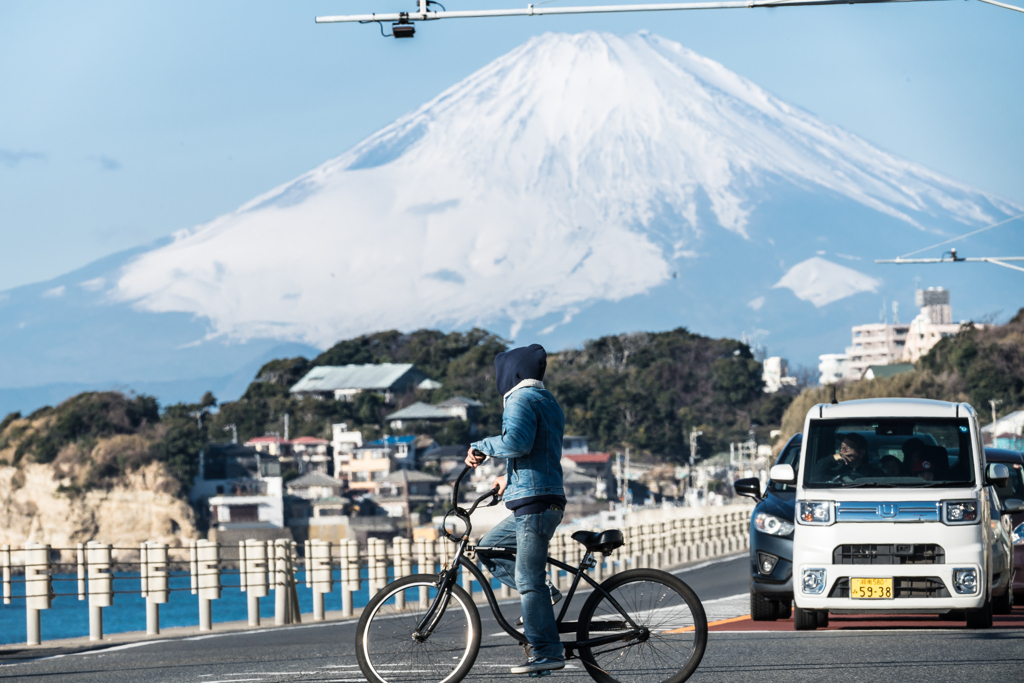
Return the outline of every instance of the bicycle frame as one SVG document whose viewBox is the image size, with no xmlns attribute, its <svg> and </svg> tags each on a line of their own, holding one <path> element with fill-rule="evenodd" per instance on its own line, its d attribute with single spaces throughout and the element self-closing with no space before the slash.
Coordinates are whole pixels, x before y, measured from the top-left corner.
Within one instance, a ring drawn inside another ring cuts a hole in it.
<svg viewBox="0 0 1024 683">
<path fill-rule="evenodd" d="M 449 604 L 452 588 L 457 582 L 459 566 L 463 567 L 479 582 L 491 611 L 502 630 L 521 644 L 529 643 L 524 635 L 509 624 L 502 613 L 489 580 L 475 563 L 466 559 L 465 554 L 469 549 L 485 556 L 514 556 L 514 549 L 501 547 L 470 546 L 468 540 L 472 527 L 469 517 L 482 501 L 494 496 L 493 506 L 497 501 L 497 488 L 493 489 L 474 501 L 468 511 L 457 506 L 459 484 L 470 468 L 466 467 L 457 479 L 453 488 L 453 508 L 449 513 L 463 520 L 467 527 L 466 532 L 460 537 L 453 536 L 444 529 L 443 534 L 457 544 L 453 562 L 444 567 L 438 576 L 438 592 L 412 637 L 420 642 L 427 640 Z M 597 647 L 615 642 L 647 638 L 646 629 L 638 626 L 612 596 L 584 571 L 593 565 L 593 554 L 588 550 L 576 568 L 549 556 L 546 563 L 573 575 L 573 579 L 556 621 L 559 633 L 573 633 L 578 631 L 578 622 L 563 621 L 581 578 L 608 600 L 623 617 L 623 621 L 602 621 L 598 623 L 602 630 L 616 630 L 616 634 L 583 640 L 563 641 L 566 659 L 577 657 L 574 652 L 584 647 Z"/>
</svg>

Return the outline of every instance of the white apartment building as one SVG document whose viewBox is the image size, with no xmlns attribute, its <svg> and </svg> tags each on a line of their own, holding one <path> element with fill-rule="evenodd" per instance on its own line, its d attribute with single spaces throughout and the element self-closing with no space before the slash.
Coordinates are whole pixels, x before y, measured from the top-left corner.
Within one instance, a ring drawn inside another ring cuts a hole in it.
<svg viewBox="0 0 1024 683">
<path fill-rule="evenodd" d="M 788 375 L 788 361 L 780 357 L 776 356 L 763 359 L 763 371 L 762 378 L 765 384 L 764 393 L 775 393 L 781 390 L 785 386 L 795 387 L 798 381 L 796 377 L 792 377 Z"/>
<path fill-rule="evenodd" d="M 837 354 L 823 354 L 819 356 L 819 362 L 818 369 L 820 374 L 818 382 L 822 385 L 833 384 L 843 380 L 848 375 L 849 357 L 844 353 Z"/>
<path fill-rule="evenodd" d="M 852 345 L 845 350 L 849 359 L 846 378 L 852 380 L 859 380 L 870 365 L 884 365 L 901 362 L 910 325 L 902 324 L 872 323 L 852 327 Z"/>
<path fill-rule="evenodd" d="M 961 327 L 961 323 L 953 323 L 950 301 L 949 291 L 940 287 L 916 291 L 916 302 L 921 311 L 910 324 L 903 356 L 903 362 L 914 362 L 927 353 L 943 338 L 957 334 Z"/>
</svg>

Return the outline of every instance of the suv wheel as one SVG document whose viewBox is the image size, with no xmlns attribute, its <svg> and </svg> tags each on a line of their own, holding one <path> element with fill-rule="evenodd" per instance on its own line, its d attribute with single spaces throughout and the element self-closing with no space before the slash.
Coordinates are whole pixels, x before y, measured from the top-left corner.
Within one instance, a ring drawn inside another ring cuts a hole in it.
<svg viewBox="0 0 1024 683">
<path fill-rule="evenodd" d="M 970 629 L 986 629 L 991 628 L 993 621 L 992 599 L 988 599 L 981 608 L 967 611 L 966 627 Z"/>
<path fill-rule="evenodd" d="M 811 610 L 805 610 L 795 606 L 793 616 L 794 626 L 795 630 L 801 631 L 806 630 L 815 630 L 818 626 L 818 617 L 816 612 Z"/>
<path fill-rule="evenodd" d="M 1014 597 L 1012 587 L 1008 586 L 1004 594 L 993 598 L 992 603 L 992 610 L 994 614 L 1003 615 L 1011 614 L 1014 606 Z"/>
<path fill-rule="evenodd" d="M 777 602 L 751 590 L 750 595 L 750 613 L 753 621 L 775 621 L 778 617 L 779 606 Z"/>
</svg>

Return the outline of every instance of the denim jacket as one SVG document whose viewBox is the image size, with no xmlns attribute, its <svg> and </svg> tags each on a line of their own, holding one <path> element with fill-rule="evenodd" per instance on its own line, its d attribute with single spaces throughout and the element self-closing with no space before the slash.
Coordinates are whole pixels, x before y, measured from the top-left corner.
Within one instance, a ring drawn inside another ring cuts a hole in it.
<svg viewBox="0 0 1024 683">
<path fill-rule="evenodd" d="M 506 398 L 503 416 L 503 431 L 501 436 L 490 437 L 474 443 L 472 447 L 492 457 L 507 458 L 507 485 L 504 495 L 506 502 L 526 497 L 550 494 L 564 495 L 562 470 L 560 463 L 565 420 L 564 413 L 551 393 L 545 389 L 530 386 L 513 390 Z"/>
</svg>

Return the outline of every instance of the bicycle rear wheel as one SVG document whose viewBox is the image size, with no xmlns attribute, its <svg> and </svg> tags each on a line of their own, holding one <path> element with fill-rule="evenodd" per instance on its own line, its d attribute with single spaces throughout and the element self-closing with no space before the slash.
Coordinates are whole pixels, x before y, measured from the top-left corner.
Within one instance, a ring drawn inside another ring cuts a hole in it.
<svg viewBox="0 0 1024 683">
<path fill-rule="evenodd" d="M 702 604 L 692 589 L 676 576 L 658 570 L 638 569 L 615 575 L 601 584 L 614 601 L 598 591 L 593 592 L 581 610 L 577 636 L 579 641 L 611 635 L 618 631 L 627 633 L 632 629 L 623 619 L 623 610 L 643 632 L 629 639 L 591 647 L 580 647 L 580 658 L 589 674 L 599 683 L 679 683 L 689 678 L 699 665 L 707 644 L 707 620 Z"/>
<path fill-rule="evenodd" d="M 455 585 L 448 605 L 430 637 L 420 642 L 412 637 L 436 595 L 436 575 L 414 575 L 392 582 L 374 596 L 364 610 L 357 626 L 356 639 L 357 660 L 364 676 L 372 683 L 459 683 L 474 665 L 480 642 L 480 623 L 479 612 L 471 599 L 461 587 Z M 427 591 L 428 608 L 419 607 L 419 589 Z M 396 599 L 404 596 L 404 607 L 399 610 Z"/>
</svg>

